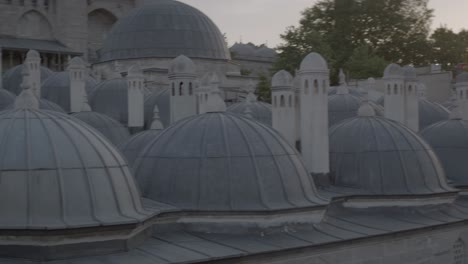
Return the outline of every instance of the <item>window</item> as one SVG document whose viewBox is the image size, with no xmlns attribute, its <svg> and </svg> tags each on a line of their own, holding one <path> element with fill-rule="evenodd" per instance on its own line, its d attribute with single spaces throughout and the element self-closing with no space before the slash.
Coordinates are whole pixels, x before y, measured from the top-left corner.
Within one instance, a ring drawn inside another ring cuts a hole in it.
<svg viewBox="0 0 468 264">
<path fill-rule="evenodd" d="M 305 85 L 304 93 L 307 94 L 309 93 L 309 84 L 308 80 L 305 80 L 305 84 L 304 87 Z"/>
<path fill-rule="evenodd" d="M 398 94 L 398 87 L 395 83 L 394 89 L 394 93 L 395 95 Z"/>
<path fill-rule="evenodd" d="M 460 239 L 458 239 L 453 245 L 453 263 L 456 264 L 464 264 L 466 263 L 465 258 L 465 246 L 464 242 Z"/>
<path fill-rule="evenodd" d="M 409 85 L 408 91 L 410 95 L 412 92 L 412 85 Z"/>
<path fill-rule="evenodd" d="M 391 95 L 391 87 L 389 83 L 387 86 L 387 94 L 390 95 Z"/>
<path fill-rule="evenodd" d="M 182 81 L 179 85 L 179 95 L 182 96 L 183 94 L 183 88 L 184 84 Z"/>
<path fill-rule="evenodd" d="M 189 95 L 193 95 L 193 86 L 191 82 L 189 84 Z"/>
<path fill-rule="evenodd" d="M 281 95 L 280 100 L 280 107 L 285 107 L 285 99 L 284 95 Z"/>
<path fill-rule="evenodd" d="M 318 80 L 314 80 L 314 94 L 318 94 L 319 93 L 319 89 Z"/>
<path fill-rule="evenodd" d="M 290 107 L 294 106 L 292 104 L 292 95 L 289 95 L 288 102 L 289 100 L 289 107 Z"/>
<path fill-rule="evenodd" d="M 172 96 L 175 96 L 175 86 L 173 82 L 172 85 Z"/>
</svg>

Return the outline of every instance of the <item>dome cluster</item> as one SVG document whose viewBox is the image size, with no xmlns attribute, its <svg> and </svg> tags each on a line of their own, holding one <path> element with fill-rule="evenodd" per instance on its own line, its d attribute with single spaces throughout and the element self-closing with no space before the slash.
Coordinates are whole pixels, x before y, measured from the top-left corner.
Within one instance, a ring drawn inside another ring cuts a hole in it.
<svg viewBox="0 0 468 264">
<path fill-rule="evenodd" d="M 234 59 L 258 60 L 261 61 L 274 61 L 277 56 L 276 50 L 272 49 L 265 46 L 261 46 L 259 47 L 251 43 L 243 44 L 245 43 L 236 43 L 229 49 Z"/>
</svg>

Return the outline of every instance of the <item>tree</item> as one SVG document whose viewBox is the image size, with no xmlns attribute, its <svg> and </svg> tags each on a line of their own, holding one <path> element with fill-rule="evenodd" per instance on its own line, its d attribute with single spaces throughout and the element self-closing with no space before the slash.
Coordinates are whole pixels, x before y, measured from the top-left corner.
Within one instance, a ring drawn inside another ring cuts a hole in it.
<svg viewBox="0 0 468 264">
<path fill-rule="evenodd" d="M 458 34 L 453 32 L 452 30 L 445 27 L 440 27 L 434 31 L 430 38 L 432 43 L 432 61 L 441 64 L 442 68 L 446 70 L 453 70 L 454 66 L 460 63 L 466 62 L 465 57 L 468 51 L 468 31 L 462 31 Z"/>
<path fill-rule="evenodd" d="M 264 74 L 259 74 L 259 81 L 257 85 L 256 91 L 257 97 L 258 95 L 258 100 L 269 103 L 271 103 L 271 87 L 270 82 L 266 75 Z"/>
<path fill-rule="evenodd" d="M 308 52 L 315 51 L 321 53 L 329 62 L 332 72 L 332 80 L 336 80 L 337 70 L 345 65 L 356 52 L 355 50 L 365 46 L 369 53 L 379 57 L 386 61 L 407 64 L 421 65 L 430 62 L 430 44 L 428 40 L 429 30 L 432 14 L 432 10 L 428 8 L 428 0 L 321 0 L 314 5 L 304 11 L 298 27 L 290 27 L 281 36 L 285 43 L 277 48 L 280 53 L 275 69 L 284 68 L 290 71 L 296 69 L 301 60 Z"/>
<path fill-rule="evenodd" d="M 348 70 L 350 77 L 354 79 L 366 79 L 370 77 L 380 76 L 386 67 L 389 63 L 385 60 L 372 52 L 368 46 L 363 46 L 356 48 L 351 56 L 344 66 L 344 68 Z"/>
</svg>

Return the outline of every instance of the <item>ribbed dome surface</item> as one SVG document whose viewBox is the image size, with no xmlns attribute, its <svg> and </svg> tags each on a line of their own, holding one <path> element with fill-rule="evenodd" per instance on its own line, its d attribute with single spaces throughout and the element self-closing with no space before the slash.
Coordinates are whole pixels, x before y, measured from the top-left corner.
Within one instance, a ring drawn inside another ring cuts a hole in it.
<svg viewBox="0 0 468 264">
<path fill-rule="evenodd" d="M 39 108 L 42 110 L 46 110 L 53 111 L 61 113 L 66 113 L 60 106 L 52 102 L 45 99 L 40 99 L 39 102 Z M 14 101 L 6 108 L 7 109 L 13 109 L 14 107 Z"/>
<path fill-rule="evenodd" d="M 232 105 L 227 109 L 228 112 L 237 114 L 244 115 L 249 108 L 250 113 L 255 120 L 269 126 L 272 126 L 272 108 L 271 104 L 259 101 L 251 102 L 247 101 L 240 102 Z"/>
<path fill-rule="evenodd" d="M 468 156 L 468 121 L 453 119 L 439 122 L 428 127 L 419 133 L 432 147 L 441 161 L 448 179 L 458 186 L 468 186 L 468 163 L 466 159 Z"/>
<path fill-rule="evenodd" d="M 165 88 L 154 92 L 149 96 L 145 100 L 144 106 L 145 124 L 145 128 L 149 129 L 153 120 L 153 111 L 155 106 L 157 105 L 159 109 L 159 113 L 161 121 L 164 127 L 168 127 L 170 124 L 170 93 L 168 88 Z"/>
<path fill-rule="evenodd" d="M 41 92 L 41 97 L 53 102 L 58 105 L 67 112 L 71 112 L 70 105 L 70 76 L 68 72 L 60 72 L 54 74 L 44 81 L 42 85 Z M 85 88 L 88 95 L 92 94 L 97 83 L 95 79 L 90 76 L 86 77 L 86 83 Z"/>
<path fill-rule="evenodd" d="M 123 144 L 120 145 L 119 148 L 125 157 L 126 157 L 130 167 L 133 167 L 136 159 L 140 152 L 144 150 L 144 149 L 148 144 L 150 142 L 154 139 L 160 134 L 161 130 L 147 130 L 134 135 Z"/>
<path fill-rule="evenodd" d="M 93 111 L 101 113 L 110 117 L 116 120 L 125 125 L 128 124 L 128 85 L 126 80 L 122 78 L 117 78 L 104 81 L 100 83 L 96 86 L 95 91 L 91 94 L 89 99 L 91 107 Z"/>
<path fill-rule="evenodd" d="M 441 193 L 453 190 L 447 184 L 442 166 L 431 147 L 415 133 L 394 121 L 380 117 L 373 116 L 369 117 L 360 116 L 343 122 L 330 129 L 330 163 L 332 177 L 335 185 L 339 187 L 346 187 L 358 189 L 371 194 L 397 195 Z"/>
<path fill-rule="evenodd" d="M 419 98 L 419 129 L 421 130 L 435 123 L 445 120 L 449 119 L 450 112 L 446 108 L 441 105 L 437 103 L 430 102 L 430 101 L 424 98 Z M 384 106 L 384 97 L 381 97 L 377 102 L 377 104 Z"/>
<path fill-rule="evenodd" d="M 125 142 L 130 138 L 130 134 L 127 128 L 125 127 L 117 121 L 103 114 L 95 112 L 81 112 L 75 113 L 72 116 L 84 122 L 98 131 L 114 144 L 116 147 Z"/>
<path fill-rule="evenodd" d="M 333 95 L 328 95 L 328 103 L 329 125 L 330 127 L 340 122 L 349 118 L 356 117 L 359 109 L 363 101 L 363 99 L 359 97 L 355 96 L 351 94 L 337 94 Z M 375 104 L 371 104 L 375 111 L 378 116 L 382 116 L 384 111 L 380 107 Z"/>
<path fill-rule="evenodd" d="M 0 168 L 2 179 L 0 186 L 0 229 L 61 229 L 116 225 L 141 222 L 146 217 L 141 204 L 137 188 L 125 162 L 118 151 L 96 131 L 74 118 L 57 112 L 26 109 L 18 109 L 0 113 L 0 145 L 1 153 Z"/>
<path fill-rule="evenodd" d="M 142 151 L 135 162 L 135 173 L 144 197 L 175 206 L 185 210 L 212 211 L 247 211 L 251 212 L 290 209 L 314 206 L 325 202 L 316 195 L 314 185 L 296 151 L 286 143 L 284 139 L 272 129 L 255 121 L 232 114 L 220 113 L 209 113 L 185 119 L 166 129 Z"/>
<path fill-rule="evenodd" d="M 127 16 L 119 20 L 109 33 L 100 53 L 100 61 L 106 61 L 122 59 L 145 58 L 149 57 L 164 58 L 174 58 L 182 54 L 191 58 L 200 58 L 226 60 L 230 59 L 229 53 L 223 36 L 217 26 L 212 22 L 210 18 L 198 10 L 190 6 L 180 2 L 171 0 L 158 0 L 134 10 Z"/>
<path fill-rule="evenodd" d="M 6 110 L 7 109 L 14 103 L 16 96 L 12 93 L 4 89 L 0 89 L 0 111 Z"/>
<path fill-rule="evenodd" d="M 10 69 L 4 73 L 3 78 L 3 88 L 11 92 L 16 95 L 18 95 L 22 92 L 21 84 L 23 80 L 22 72 L 23 68 L 23 64 L 21 64 Z M 50 77 L 53 73 L 51 70 L 45 67 L 41 67 L 41 81 L 43 81 Z"/>
</svg>

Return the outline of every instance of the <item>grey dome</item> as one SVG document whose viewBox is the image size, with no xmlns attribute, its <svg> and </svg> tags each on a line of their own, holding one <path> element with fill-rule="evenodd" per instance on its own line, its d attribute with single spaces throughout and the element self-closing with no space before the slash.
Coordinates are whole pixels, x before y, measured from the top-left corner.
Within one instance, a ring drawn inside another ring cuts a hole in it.
<svg viewBox="0 0 468 264">
<path fill-rule="evenodd" d="M 7 109 L 14 103 L 16 96 L 12 93 L 4 89 L 0 89 L 0 111 L 6 110 Z"/>
<path fill-rule="evenodd" d="M 149 142 L 150 142 L 154 139 L 160 134 L 161 130 L 153 130 L 149 130 L 143 131 L 134 135 L 124 143 L 119 146 L 119 148 L 125 157 L 126 157 L 130 167 L 133 167 L 136 159 L 140 152 L 142 152 Z"/>
<path fill-rule="evenodd" d="M 354 88 L 349 88 L 348 86 L 348 90 L 349 94 L 351 94 L 358 97 L 363 97 L 364 95 L 363 93 L 358 90 Z M 328 95 L 334 95 L 338 93 L 338 88 L 340 87 L 333 86 L 335 87 L 330 87 L 330 89 L 328 91 Z"/>
<path fill-rule="evenodd" d="M 309 54 L 302 60 L 302 61 L 300 65 L 300 71 L 309 72 L 327 72 L 329 71 L 327 62 L 326 61 L 320 54 L 313 52 Z"/>
<path fill-rule="evenodd" d="M 447 120 L 449 119 L 450 111 L 441 105 L 437 103 L 430 102 L 430 101 L 424 98 L 419 98 L 419 129 L 421 130 L 431 125 L 440 121 Z M 377 100 L 377 104 L 384 106 L 385 101 L 383 96 Z"/>
<path fill-rule="evenodd" d="M 130 138 L 130 134 L 127 128 L 125 127 L 117 121 L 103 114 L 95 112 L 80 112 L 72 114 L 72 116 L 84 122 L 98 131 L 114 144 L 116 147 L 125 142 Z"/>
<path fill-rule="evenodd" d="M 144 197 L 172 205 L 184 210 L 230 212 L 254 212 L 311 207 L 326 202 L 317 196 L 314 185 L 296 151 L 276 132 L 271 128 L 262 124 L 240 116 L 226 113 L 207 113 L 182 120 L 166 129 L 155 139 L 147 143 L 147 147 L 138 156 L 134 169 Z"/>
<path fill-rule="evenodd" d="M 159 109 L 159 113 L 161 121 L 164 127 L 168 127 L 170 124 L 170 92 L 168 88 L 165 88 L 154 92 L 149 96 L 145 100 L 144 106 L 145 126 L 146 129 L 149 129 L 153 120 L 153 111 L 155 106 L 157 105 Z"/>
<path fill-rule="evenodd" d="M 70 76 L 68 72 L 60 72 L 54 74 L 47 79 L 42 83 L 41 93 L 41 97 L 46 99 L 59 105 L 63 109 L 67 112 L 70 112 Z M 86 80 L 85 88 L 88 95 L 92 94 L 97 83 L 95 79 L 90 76 L 87 76 Z"/>
<path fill-rule="evenodd" d="M 227 112 L 243 115 L 245 114 L 247 110 L 250 110 L 250 113 L 254 120 L 255 120 L 269 126 L 272 126 L 272 108 L 271 104 L 259 101 L 250 102 L 246 99 L 245 101 L 234 104 L 227 108 Z"/>
<path fill-rule="evenodd" d="M 394 121 L 380 117 L 372 116 L 361 116 L 344 121 L 330 129 L 330 160 L 331 176 L 335 186 L 353 188 L 372 194 L 397 195 L 442 193 L 453 190 L 447 184 L 442 166 L 434 152 L 428 144 L 415 133 L 408 128 Z"/>
<path fill-rule="evenodd" d="M 46 110 L 53 111 L 61 113 L 66 113 L 60 106 L 52 102 L 45 99 L 40 99 L 39 102 L 39 108 L 42 110 Z M 5 109 L 13 109 L 14 107 L 14 99 L 13 102 Z"/>
<path fill-rule="evenodd" d="M 391 64 L 390 64 L 385 68 L 384 73 L 383 79 L 404 79 L 405 73 L 403 69 L 400 65 L 393 63 Z"/>
<path fill-rule="evenodd" d="M 255 53 L 256 51 L 253 45 L 250 44 L 236 43 L 230 48 L 230 51 L 234 53 L 235 57 L 251 57 L 255 56 Z"/>
<path fill-rule="evenodd" d="M 466 158 L 468 155 L 468 121 L 457 119 L 452 119 L 450 120 L 442 121 L 432 125 L 420 132 L 422 137 L 430 144 L 440 159 L 445 171 L 447 178 L 452 181 L 455 186 L 468 186 L 468 164 Z"/>
<path fill-rule="evenodd" d="M 328 109 L 329 125 L 330 127 L 340 122 L 349 118 L 356 117 L 359 109 L 363 101 L 363 99 L 357 96 L 350 94 L 336 94 L 328 96 Z M 378 116 L 383 116 L 383 109 L 376 104 L 370 103 L 370 105 L 374 110 Z"/>
<path fill-rule="evenodd" d="M 21 64 L 10 69 L 4 73 L 3 78 L 3 88 L 11 92 L 16 95 L 20 94 L 22 90 L 21 85 L 23 78 L 22 72 L 23 70 L 23 64 Z M 50 77 L 53 73 L 54 72 L 49 69 L 41 66 L 41 81 L 43 81 Z"/>
<path fill-rule="evenodd" d="M 198 10 L 186 4 L 177 1 L 169 0 L 158 0 L 134 10 L 127 16 L 120 19 L 114 26 L 109 33 L 100 52 L 100 61 L 107 61 L 125 59 L 146 58 L 150 57 L 163 58 L 174 58 L 182 54 L 191 58 L 197 58 L 227 60 L 231 59 L 223 36 L 217 26 L 213 23 L 211 19 Z"/>
<path fill-rule="evenodd" d="M 28 230 L 47 229 L 62 229 L 106 226 L 137 223 L 147 217 L 143 211 L 137 188 L 124 160 L 116 149 L 95 130 L 70 116 L 56 112 L 27 109 L 16 109 L 0 113 L 0 147 L 2 153 L 1 165 L 2 181 L 0 185 L 0 229 Z"/>
<path fill-rule="evenodd" d="M 95 91 L 91 94 L 89 99 L 90 105 L 93 111 L 106 115 L 126 126 L 128 123 L 128 84 L 126 80 L 127 79 L 119 78 L 114 79 L 106 80 L 100 83 L 95 87 Z"/>
</svg>

